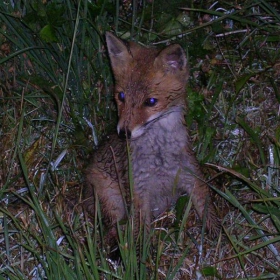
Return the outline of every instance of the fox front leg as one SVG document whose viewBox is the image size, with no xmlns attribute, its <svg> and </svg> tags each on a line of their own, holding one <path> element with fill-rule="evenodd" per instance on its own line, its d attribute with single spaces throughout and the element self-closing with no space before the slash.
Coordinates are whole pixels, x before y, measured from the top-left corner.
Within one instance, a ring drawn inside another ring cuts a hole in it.
<svg viewBox="0 0 280 280">
<path fill-rule="evenodd" d="M 119 183 L 106 173 L 102 170 L 98 168 L 93 167 L 88 169 L 86 181 L 85 195 L 86 199 L 84 204 L 87 211 L 92 217 L 95 217 L 96 206 L 95 202 L 99 202 L 100 209 L 103 223 L 108 230 L 107 234 L 106 234 L 104 243 L 108 246 L 112 246 L 117 244 L 117 223 L 126 217 L 126 212 L 125 205 L 119 184 Z"/>
</svg>

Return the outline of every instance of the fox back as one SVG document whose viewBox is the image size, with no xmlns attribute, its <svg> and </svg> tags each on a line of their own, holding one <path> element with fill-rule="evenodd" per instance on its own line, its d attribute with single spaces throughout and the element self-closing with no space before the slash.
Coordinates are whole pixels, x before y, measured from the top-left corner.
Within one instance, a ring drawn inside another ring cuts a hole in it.
<svg viewBox="0 0 280 280">
<path fill-rule="evenodd" d="M 206 225 L 212 235 L 216 234 L 219 229 L 218 219 L 212 204 L 208 203 L 210 196 L 208 187 L 204 181 L 200 167 L 192 150 L 192 146 L 184 120 L 186 105 L 185 89 L 188 77 L 188 67 L 185 53 L 181 46 L 176 44 L 169 46 L 162 50 L 154 48 L 147 48 L 133 42 L 125 42 L 108 32 L 106 36 L 107 45 L 115 80 L 115 99 L 117 104 L 119 119 L 117 129 L 119 136 L 113 135 L 100 148 L 95 154 L 86 172 L 85 205 L 88 212 L 94 214 L 96 199 L 100 202 L 101 210 L 105 224 L 109 230 L 107 237 L 109 243 L 114 243 L 117 237 L 116 223 L 127 217 L 127 207 L 134 206 L 134 217 L 136 225 L 136 234 L 142 222 L 148 230 L 153 219 L 176 203 L 177 199 L 184 194 L 189 194 L 200 218 L 206 217 Z M 133 186 L 133 193 L 131 196 L 129 182 L 127 152 L 131 155 Z M 129 143 L 129 150 L 125 149 Z"/>
</svg>

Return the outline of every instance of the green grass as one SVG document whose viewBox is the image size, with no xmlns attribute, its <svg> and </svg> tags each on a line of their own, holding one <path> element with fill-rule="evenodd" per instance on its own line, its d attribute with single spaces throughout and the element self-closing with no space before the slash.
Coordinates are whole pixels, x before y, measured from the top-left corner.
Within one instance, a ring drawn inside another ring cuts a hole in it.
<svg viewBox="0 0 280 280">
<path fill-rule="evenodd" d="M 278 279 L 280 258 L 280 201 L 279 188 L 280 130 L 279 113 L 280 95 L 279 91 L 280 75 L 280 6 L 275 0 L 243 1 L 239 6 L 233 1 L 147 1 L 142 5 L 136 1 L 47 1 L 26 1 L 4 1 L 0 3 L 0 251 L 0 279 L 132 279 L 194 279 L 203 275 L 204 279 Z M 101 244 L 105 233 L 99 213 L 93 222 L 81 210 L 82 170 L 88 163 L 89 155 L 105 134 L 114 131 L 117 119 L 116 109 L 112 99 L 113 81 L 103 34 L 109 29 L 123 38 L 135 40 L 147 45 L 163 47 L 170 43 L 180 43 L 187 52 L 191 71 L 187 90 L 189 106 L 186 119 L 198 158 L 205 168 L 205 172 L 213 192 L 215 203 L 224 227 L 216 240 L 211 240 L 206 233 L 201 234 L 201 222 L 197 219 L 189 201 L 183 198 L 176 206 L 153 223 L 154 230 L 145 242 L 140 238 L 142 262 L 137 262 L 135 241 L 131 230 L 133 219 L 128 221 L 124 231 L 119 231 L 121 264 L 111 259 Z"/>
</svg>

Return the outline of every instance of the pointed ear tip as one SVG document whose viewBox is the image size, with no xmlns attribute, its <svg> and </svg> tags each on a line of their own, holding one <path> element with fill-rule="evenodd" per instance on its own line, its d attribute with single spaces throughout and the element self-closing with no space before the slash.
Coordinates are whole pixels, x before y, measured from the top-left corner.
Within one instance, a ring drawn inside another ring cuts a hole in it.
<svg viewBox="0 0 280 280">
<path fill-rule="evenodd" d="M 106 31 L 105 35 L 106 41 L 111 40 L 117 39 L 119 38 L 115 35 L 114 34 L 114 33 L 110 31 Z"/>
<path fill-rule="evenodd" d="M 164 49 L 163 48 L 163 52 L 171 53 L 175 53 L 173 54 L 178 53 L 176 54 L 180 55 L 186 56 L 186 53 L 182 46 L 179 44 L 172 44 L 170 45 Z"/>
<path fill-rule="evenodd" d="M 111 36 L 112 36 L 112 32 L 108 31 L 106 31 L 105 34 L 106 39 Z"/>
<path fill-rule="evenodd" d="M 177 44 L 175 46 L 182 51 L 182 53 L 186 54 L 185 53 L 185 51 L 181 45 Z"/>
</svg>

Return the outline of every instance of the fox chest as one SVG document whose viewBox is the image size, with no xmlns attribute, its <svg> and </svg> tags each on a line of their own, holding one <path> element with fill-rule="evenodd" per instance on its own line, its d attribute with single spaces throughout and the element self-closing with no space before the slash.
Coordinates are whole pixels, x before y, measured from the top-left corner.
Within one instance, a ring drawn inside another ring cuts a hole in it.
<svg viewBox="0 0 280 280">
<path fill-rule="evenodd" d="M 150 204 L 149 206 L 153 216 L 157 216 L 163 212 L 177 201 L 178 197 L 183 194 L 182 181 L 182 175 L 184 171 L 182 163 L 184 162 L 184 147 L 182 143 L 161 137 L 163 138 L 151 139 L 147 138 L 138 140 L 137 142 L 131 144 L 132 150 L 132 163 L 134 186 L 134 192 L 142 198 L 142 200 Z"/>
</svg>

